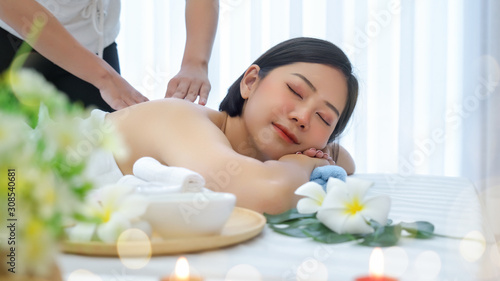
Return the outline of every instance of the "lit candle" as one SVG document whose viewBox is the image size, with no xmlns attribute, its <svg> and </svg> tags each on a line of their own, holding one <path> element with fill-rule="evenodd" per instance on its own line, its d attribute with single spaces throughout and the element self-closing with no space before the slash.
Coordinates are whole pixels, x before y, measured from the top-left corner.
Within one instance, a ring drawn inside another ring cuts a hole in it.
<svg viewBox="0 0 500 281">
<path fill-rule="evenodd" d="M 160 281 L 203 281 L 203 278 L 199 276 L 190 275 L 189 270 L 189 265 L 187 259 L 184 257 L 180 257 L 177 261 L 175 267 L 174 273 L 170 276 L 163 277 Z"/>
<path fill-rule="evenodd" d="M 384 260 L 383 253 L 381 249 L 377 247 L 372 252 L 369 262 L 369 271 L 370 275 L 368 276 L 364 276 L 357 278 L 356 277 L 356 281 L 397 281 L 397 279 L 389 277 L 383 275 L 384 267 Z"/>
</svg>

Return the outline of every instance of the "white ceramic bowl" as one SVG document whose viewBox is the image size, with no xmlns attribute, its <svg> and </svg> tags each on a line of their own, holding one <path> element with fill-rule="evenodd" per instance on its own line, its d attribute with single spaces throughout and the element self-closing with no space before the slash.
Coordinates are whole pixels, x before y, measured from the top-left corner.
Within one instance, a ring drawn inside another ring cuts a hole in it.
<svg viewBox="0 0 500 281">
<path fill-rule="evenodd" d="M 235 195 L 229 193 L 213 192 L 198 192 L 196 193 L 184 193 L 151 195 L 147 196 L 149 204 L 143 218 L 151 224 L 153 230 L 164 238 L 180 238 L 216 235 L 220 233 L 224 225 L 230 216 L 234 208 L 236 200 Z"/>
</svg>

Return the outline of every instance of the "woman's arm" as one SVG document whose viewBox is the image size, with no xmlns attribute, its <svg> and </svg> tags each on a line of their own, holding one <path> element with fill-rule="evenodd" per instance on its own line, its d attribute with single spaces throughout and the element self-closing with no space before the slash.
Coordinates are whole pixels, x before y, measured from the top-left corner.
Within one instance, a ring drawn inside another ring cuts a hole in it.
<svg viewBox="0 0 500 281">
<path fill-rule="evenodd" d="M 57 65 L 81 79 L 90 83 L 99 89 L 104 100 L 114 109 L 120 109 L 130 105 L 142 102 L 147 100 L 118 74 L 110 65 L 88 50 L 77 41 L 47 9 L 34 0 L 2 0 L 0 3 L 0 18 L 4 21 L 23 37 L 23 39 L 42 55 Z"/>
<path fill-rule="evenodd" d="M 348 175 L 350 175 L 354 174 L 355 170 L 355 163 L 352 157 L 348 151 L 343 147 L 338 144 L 332 144 L 332 146 L 334 145 L 338 147 L 337 150 L 336 159 L 336 164 L 341 167 L 346 171 Z"/>
<path fill-rule="evenodd" d="M 355 163 L 349 152 L 343 147 L 336 143 L 333 142 L 328 144 L 327 145 L 322 151 L 322 152 L 326 153 L 331 157 L 334 162 L 334 164 L 339 166 L 343 168 L 349 176 L 355 172 Z"/>
</svg>

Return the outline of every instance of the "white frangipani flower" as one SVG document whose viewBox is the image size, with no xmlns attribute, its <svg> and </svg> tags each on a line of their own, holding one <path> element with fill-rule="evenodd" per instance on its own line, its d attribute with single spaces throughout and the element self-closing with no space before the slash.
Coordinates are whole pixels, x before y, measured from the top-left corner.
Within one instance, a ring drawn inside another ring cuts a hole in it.
<svg viewBox="0 0 500 281">
<path fill-rule="evenodd" d="M 390 208 L 390 198 L 387 196 L 380 196 L 365 198 L 366 191 L 374 184 L 372 182 L 349 177 L 346 182 L 340 180 L 335 178 L 329 178 L 327 185 L 327 192 L 325 193 L 320 185 L 313 182 L 307 183 L 297 189 L 296 194 L 300 195 L 307 196 L 299 201 L 297 207 L 298 212 L 306 214 L 317 212 L 317 218 L 327 227 L 339 234 L 349 233 L 352 234 L 361 234 L 373 232 L 373 228 L 369 225 L 369 221 L 373 220 L 383 225 L 386 224 L 387 218 Z"/>
<path fill-rule="evenodd" d="M 326 194 L 321 185 L 315 182 L 310 181 L 304 184 L 298 188 L 294 193 L 298 195 L 305 196 L 305 198 L 300 199 L 297 204 L 297 211 L 302 214 L 309 214 L 316 213 L 322 205 Z"/>
<path fill-rule="evenodd" d="M 90 241 L 95 237 L 99 240 L 105 242 L 115 242 L 121 233 L 125 230 L 133 227 L 136 222 L 140 221 L 140 217 L 144 214 L 148 205 L 147 200 L 144 196 L 134 193 L 133 187 L 129 186 L 115 185 L 108 185 L 99 190 L 98 193 L 91 197 L 87 203 L 88 211 L 92 215 L 100 219 L 102 223 L 80 223 L 73 227 L 69 232 L 69 239 L 73 241 Z"/>
</svg>

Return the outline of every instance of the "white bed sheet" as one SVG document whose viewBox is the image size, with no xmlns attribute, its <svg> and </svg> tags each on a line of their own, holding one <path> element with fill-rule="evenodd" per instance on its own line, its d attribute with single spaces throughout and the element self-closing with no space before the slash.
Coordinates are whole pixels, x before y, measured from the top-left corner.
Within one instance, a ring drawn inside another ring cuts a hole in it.
<svg viewBox="0 0 500 281">
<path fill-rule="evenodd" d="M 418 240 L 403 238 L 397 247 L 384 248 L 386 274 L 402 280 L 462 280 L 466 281 L 481 280 L 500 280 L 500 255 L 488 224 L 484 219 L 480 202 L 475 189 L 468 179 L 432 176 L 405 176 L 386 174 L 358 174 L 357 177 L 374 181 L 375 185 L 370 189 L 369 194 L 388 194 L 392 199 L 392 206 L 389 216 L 394 222 L 423 220 L 435 224 L 435 233 L 461 237 L 479 232 L 485 242 L 481 243 L 459 239 L 443 238 L 435 238 L 428 240 Z M 373 248 L 361 246 L 351 243 L 332 245 L 322 244 L 307 239 L 293 238 L 275 233 L 266 226 L 262 234 L 251 240 L 238 245 L 217 250 L 185 255 L 193 269 L 208 280 L 224 280 L 236 272 L 248 277 L 248 280 L 353 280 L 368 273 L 368 261 Z M 118 258 L 107 258 L 60 254 L 59 263 L 66 281 L 74 270 L 84 269 L 100 276 L 101 280 L 118 280 L 122 281 L 139 280 L 156 280 L 174 271 L 174 266 L 178 256 L 153 257 L 145 267 L 137 270 L 126 268 Z"/>
</svg>

